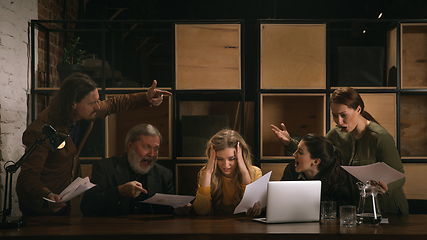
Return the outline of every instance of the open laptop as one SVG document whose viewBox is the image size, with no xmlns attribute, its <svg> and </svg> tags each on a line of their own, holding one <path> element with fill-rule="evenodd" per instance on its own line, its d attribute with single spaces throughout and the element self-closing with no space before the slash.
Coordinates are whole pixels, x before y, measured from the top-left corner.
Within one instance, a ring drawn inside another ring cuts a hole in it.
<svg viewBox="0 0 427 240">
<path fill-rule="evenodd" d="M 255 218 L 252 220 L 267 223 L 307 222 L 319 221 L 320 215 L 321 185 L 321 181 L 317 180 L 303 181 L 272 181 L 268 182 L 267 197 L 266 218 Z"/>
</svg>

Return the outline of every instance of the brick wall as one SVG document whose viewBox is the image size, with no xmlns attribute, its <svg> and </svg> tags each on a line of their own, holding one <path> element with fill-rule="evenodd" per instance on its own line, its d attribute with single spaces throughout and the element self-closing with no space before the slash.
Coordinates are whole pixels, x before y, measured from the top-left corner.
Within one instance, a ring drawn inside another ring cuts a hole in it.
<svg viewBox="0 0 427 240">
<path fill-rule="evenodd" d="M 3 166 L 6 161 L 17 161 L 24 153 L 25 149 L 21 141 L 22 135 L 28 124 L 27 117 L 28 108 L 27 102 L 30 91 L 30 68 L 31 64 L 29 32 L 30 30 L 29 25 L 30 21 L 35 19 L 46 20 L 63 20 L 65 11 L 65 20 L 77 19 L 78 4 L 79 0 L 65 0 L 66 5 L 64 8 L 64 0 L 0 0 L 0 166 L 0 172 L 1 176 L 0 183 L 0 209 L 3 210 L 4 188 L 5 175 Z M 64 36 L 57 33 L 50 36 L 51 44 L 51 65 L 48 71 L 54 76 L 50 86 L 54 86 L 58 80 L 56 69 L 56 65 L 60 56 L 64 41 Z M 44 62 L 46 58 L 43 54 L 44 40 L 44 34 L 40 32 L 37 43 L 40 47 L 37 53 L 41 56 L 36 56 L 37 62 L 36 67 L 43 70 L 36 74 L 38 81 L 42 82 L 46 73 Z M 13 187 L 13 197 L 12 216 L 17 216 L 21 215 L 17 202 L 16 191 L 15 193 L 16 179 L 19 172 L 14 174 Z M 74 28 L 73 25 L 61 26 L 64 28 Z"/>
<path fill-rule="evenodd" d="M 29 89 L 29 65 L 30 67 L 28 24 L 31 19 L 37 18 L 37 0 L 16 1 L 10 0 L 0 0 L 0 107 L 0 113 L 1 117 L 0 126 L 1 131 L 0 138 L 1 159 L 0 163 L 1 179 L 1 209 L 3 209 L 4 189 L 4 181 L 5 175 L 3 166 L 6 161 L 17 161 L 24 153 L 24 148 L 21 142 L 22 134 L 26 127 L 27 121 L 27 93 Z M 13 216 L 20 215 L 17 199 L 15 191 L 13 191 Z M 15 186 L 17 174 L 14 174 L 14 186 Z"/>
</svg>

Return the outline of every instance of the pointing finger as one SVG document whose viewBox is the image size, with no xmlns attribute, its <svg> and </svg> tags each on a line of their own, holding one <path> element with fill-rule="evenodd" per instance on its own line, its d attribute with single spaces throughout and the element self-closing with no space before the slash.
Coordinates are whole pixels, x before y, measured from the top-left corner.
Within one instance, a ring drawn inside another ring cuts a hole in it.
<svg viewBox="0 0 427 240">
<path fill-rule="evenodd" d="M 172 93 L 167 91 L 161 90 L 157 90 L 157 92 L 163 95 L 173 96 L 172 95 Z"/>
<path fill-rule="evenodd" d="M 155 80 L 153 80 L 153 82 L 150 88 L 151 89 L 155 90 L 153 89 L 155 89 L 157 85 L 157 81 Z"/>
</svg>

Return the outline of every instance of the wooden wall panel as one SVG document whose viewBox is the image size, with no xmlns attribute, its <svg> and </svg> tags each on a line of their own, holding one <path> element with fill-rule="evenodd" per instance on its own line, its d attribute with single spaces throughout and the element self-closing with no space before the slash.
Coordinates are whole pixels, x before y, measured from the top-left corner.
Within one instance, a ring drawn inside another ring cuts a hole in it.
<svg viewBox="0 0 427 240">
<path fill-rule="evenodd" d="M 320 135 L 325 135 L 325 126 L 326 122 L 325 117 L 325 94 L 261 94 L 261 158 L 283 158 L 285 155 L 283 144 L 272 131 L 270 125 L 273 124 L 281 128 L 280 124 L 283 123 L 286 125 L 288 131 L 292 136 L 302 137 L 308 133 L 316 133 Z M 286 154 L 291 155 L 292 153 Z"/>
<path fill-rule="evenodd" d="M 425 23 L 411 24 L 402 24 L 401 31 L 401 88 L 427 88 L 427 24 Z"/>
<path fill-rule="evenodd" d="M 406 176 L 407 174 L 405 185 L 404 183 L 403 189 L 408 200 L 409 199 L 427 199 L 427 163 L 403 163 L 405 172 Z"/>
<path fill-rule="evenodd" d="M 207 89 L 241 89 L 241 57 L 240 24 L 177 24 L 175 27 L 176 40 L 175 38 L 176 64 L 176 90 L 196 89 L 200 90 Z"/>
<path fill-rule="evenodd" d="M 261 24 L 261 89 L 302 88 L 326 88 L 326 24 Z"/>
<path fill-rule="evenodd" d="M 271 178 L 270 176 L 270 181 L 278 181 L 282 178 L 283 172 L 286 167 L 289 164 L 287 163 L 261 163 L 261 167 L 262 173 L 263 175 L 271 171 L 272 171 Z"/>
<path fill-rule="evenodd" d="M 400 99 L 401 104 L 400 113 L 400 133 L 401 153 L 402 157 L 426 157 L 427 155 L 427 96 L 423 95 L 403 95 Z"/>
</svg>

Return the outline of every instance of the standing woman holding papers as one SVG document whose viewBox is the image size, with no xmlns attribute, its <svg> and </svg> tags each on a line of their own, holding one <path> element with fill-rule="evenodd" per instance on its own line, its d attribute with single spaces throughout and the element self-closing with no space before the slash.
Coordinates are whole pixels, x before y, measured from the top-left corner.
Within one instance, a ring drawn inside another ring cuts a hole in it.
<svg viewBox="0 0 427 240">
<path fill-rule="evenodd" d="M 261 170 L 257 167 L 252 165 L 251 154 L 249 148 L 242 137 L 236 131 L 224 129 L 214 135 L 207 144 L 207 148 L 206 152 L 207 158 L 207 162 L 198 175 L 198 189 L 195 200 L 193 203 L 193 208 L 198 215 L 216 215 L 233 214 L 234 210 L 240 202 L 243 196 L 246 186 L 260 178 L 262 174 Z M 258 202 L 246 212 L 247 215 L 258 216 L 262 211 L 260 203 Z"/>
<path fill-rule="evenodd" d="M 337 125 L 329 131 L 326 136 L 343 154 L 343 165 L 350 166 L 359 166 L 371 164 L 377 162 L 383 162 L 404 174 L 403 166 L 393 138 L 368 112 L 364 111 L 364 103 L 357 91 L 352 88 L 346 87 L 337 89 L 333 92 L 330 101 L 330 107 L 334 121 Z M 405 182 L 405 177 L 387 185 L 380 181 L 379 184 L 386 192 L 379 197 L 382 213 L 388 213 L 409 214 L 408 203 L 402 188 Z M 285 148 L 292 150 L 296 149 L 298 142 L 291 138 L 284 124 L 282 123 L 282 130 L 272 124 L 272 129 L 285 145 Z M 357 179 L 350 177 L 352 185 L 353 198 L 358 201 L 359 193 L 356 184 Z"/>
</svg>

